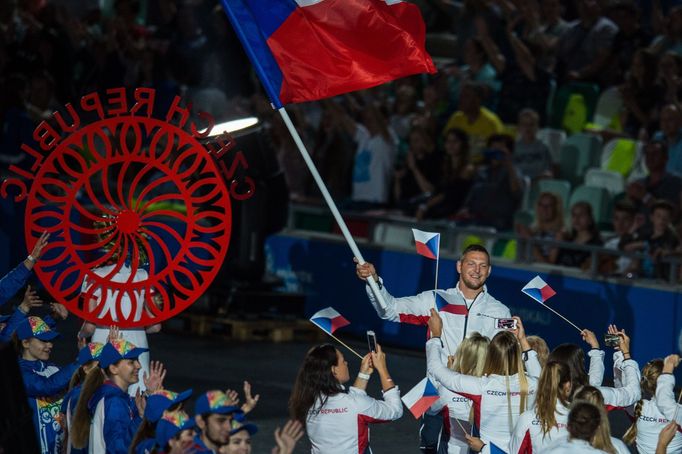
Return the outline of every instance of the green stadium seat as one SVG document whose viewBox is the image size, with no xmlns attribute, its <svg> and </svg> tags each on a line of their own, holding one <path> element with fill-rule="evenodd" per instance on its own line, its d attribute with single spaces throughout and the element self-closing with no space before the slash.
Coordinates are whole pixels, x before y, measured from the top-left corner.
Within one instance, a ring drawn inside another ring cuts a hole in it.
<svg viewBox="0 0 682 454">
<path fill-rule="evenodd" d="M 641 158 L 640 144 L 632 139 L 618 138 L 610 141 L 604 145 L 601 155 L 600 161 L 600 167 L 605 170 L 616 172 L 620 174 L 624 177 L 628 177 L 637 163 Z"/>
<path fill-rule="evenodd" d="M 593 215 L 596 223 L 600 226 L 610 226 L 610 220 L 611 195 L 608 190 L 598 187 L 592 187 L 583 185 L 575 188 L 570 198 L 570 204 L 571 208 L 575 203 L 582 201 L 588 202 L 592 207 Z"/>
<path fill-rule="evenodd" d="M 538 193 L 548 192 L 556 195 L 560 197 L 563 203 L 564 211 L 568 206 L 571 193 L 571 184 L 569 181 L 560 179 L 542 179 L 538 181 Z"/>
<path fill-rule="evenodd" d="M 599 88 L 596 84 L 584 83 L 570 83 L 559 87 L 554 98 L 549 124 L 551 128 L 562 129 L 574 133 L 582 131 L 585 125 L 590 122 L 593 116 L 599 95 Z"/>
<path fill-rule="evenodd" d="M 608 190 L 612 197 L 624 191 L 625 187 L 624 179 L 622 174 L 610 170 L 606 170 L 599 168 L 589 168 L 585 177 L 585 185 L 592 187 L 600 187 Z"/>
</svg>

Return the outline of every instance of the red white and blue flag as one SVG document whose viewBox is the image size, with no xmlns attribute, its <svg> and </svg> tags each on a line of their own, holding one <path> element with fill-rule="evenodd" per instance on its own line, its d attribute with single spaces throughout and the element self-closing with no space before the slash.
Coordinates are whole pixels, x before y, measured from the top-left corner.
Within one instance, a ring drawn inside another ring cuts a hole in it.
<svg viewBox="0 0 682 454">
<path fill-rule="evenodd" d="M 434 291 L 436 309 L 440 312 L 445 312 L 458 315 L 468 315 L 468 310 L 466 304 L 451 304 L 442 296 L 436 291 Z"/>
<path fill-rule="evenodd" d="M 538 276 L 535 277 L 523 287 L 522 292 L 526 294 L 542 304 L 557 293 L 542 279 Z"/>
<path fill-rule="evenodd" d="M 508 453 L 493 443 L 491 441 L 490 446 L 490 454 L 506 454 Z"/>
<path fill-rule="evenodd" d="M 379 85 L 404 76 L 424 72 L 435 73 L 435 67 L 425 48 L 425 28 L 418 6 L 399 0 L 221 0 L 224 8 L 275 108 L 279 108 L 288 103 L 316 100 Z"/>
<path fill-rule="evenodd" d="M 351 323 L 334 309 L 330 307 L 317 311 L 310 319 L 310 321 L 329 334 L 333 334 L 338 329 Z"/>
<path fill-rule="evenodd" d="M 439 396 L 436 388 L 430 380 L 426 377 L 401 398 L 404 403 L 417 420 L 438 400 Z"/>
<path fill-rule="evenodd" d="M 412 228 L 417 253 L 425 257 L 432 259 L 437 260 L 439 256 L 440 233 L 422 231 Z"/>
</svg>

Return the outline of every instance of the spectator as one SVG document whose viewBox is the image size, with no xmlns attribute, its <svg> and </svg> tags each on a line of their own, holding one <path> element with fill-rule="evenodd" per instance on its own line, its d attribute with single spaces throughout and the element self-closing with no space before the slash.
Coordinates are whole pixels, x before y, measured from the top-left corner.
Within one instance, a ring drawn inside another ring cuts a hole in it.
<svg viewBox="0 0 682 454">
<path fill-rule="evenodd" d="M 523 109 L 518 116 L 518 138 L 516 141 L 514 149 L 514 164 L 522 175 L 529 177 L 533 181 L 543 177 L 553 177 L 552 160 L 548 147 L 536 138 L 539 126 L 539 116 L 537 112 L 531 109 Z"/>
<path fill-rule="evenodd" d="M 634 138 L 643 135 L 642 130 L 646 132 L 646 137 L 653 131 L 656 109 L 663 97 L 663 89 L 657 83 L 656 71 L 658 63 L 655 54 L 645 49 L 638 49 L 633 57 L 630 72 L 624 84 L 619 87 L 625 110 L 625 119 L 622 120 L 624 131 Z"/>
<path fill-rule="evenodd" d="M 633 57 L 638 50 L 645 48 L 650 44 L 652 37 L 650 33 L 641 25 L 639 8 L 633 0 L 617 0 L 608 7 L 608 17 L 614 22 L 618 29 L 618 33 L 615 35 L 612 56 L 612 63 L 607 66 L 606 71 L 609 71 L 611 79 L 609 85 L 615 85 L 623 82 L 623 77 L 630 67 Z"/>
<path fill-rule="evenodd" d="M 442 168 L 442 156 L 436 152 L 434 141 L 424 128 L 413 127 L 409 135 L 409 148 L 407 153 L 405 165 L 398 168 L 394 174 L 394 201 L 406 214 L 413 215 L 419 205 L 432 195 L 438 181 L 438 176 Z"/>
<path fill-rule="evenodd" d="M 676 104 L 667 104 L 661 109 L 659 122 L 660 130 L 652 137 L 656 141 L 665 142 L 667 146 L 668 156 L 666 167 L 666 172 L 678 176 L 682 176 L 682 113 Z"/>
<path fill-rule="evenodd" d="M 462 86 L 460 94 L 458 110 L 450 117 L 444 129 L 443 134 L 447 133 L 451 128 L 458 128 L 465 132 L 469 137 L 472 150 L 477 151 L 481 149 L 490 136 L 503 132 L 503 126 L 496 114 L 481 105 L 483 99 L 485 87 L 478 83 L 467 83 Z"/>
<path fill-rule="evenodd" d="M 399 389 L 390 377 L 386 364 L 385 354 L 377 343 L 377 350 L 367 354 L 362 360 L 359 374 L 349 392 L 344 392 L 343 385 L 350 380 L 348 366 L 342 353 L 330 344 L 324 344 L 312 348 L 307 354 L 296 378 L 289 403 L 292 419 L 305 423 L 313 454 L 333 452 L 365 452 L 369 447 L 369 423 L 387 422 L 401 418 L 403 411 Z M 383 395 L 383 400 L 377 400 L 368 396 L 365 391 L 370 377 L 375 369 L 379 373 Z"/>
<path fill-rule="evenodd" d="M 571 208 L 571 230 L 559 232 L 555 238 L 559 241 L 563 241 L 581 245 L 601 246 L 603 244 L 600 234 L 593 217 L 591 205 L 587 202 L 582 201 L 574 204 Z M 563 247 L 561 248 L 553 248 L 549 255 L 549 262 L 559 265 L 584 269 L 589 269 L 591 264 L 591 252 L 582 250 L 577 250 Z"/>
<path fill-rule="evenodd" d="M 533 238 L 550 240 L 556 238 L 559 233 L 563 231 L 564 226 L 563 203 L 560 197 L 554 193 L 546 192 L 542 192 L 539 196 L 536 202 L 535 209 L 535 221 L 529 228 L 519 223 L 516 228 L 518 234 L 520 238 L 525 239 Z M 541 263 L 550 263 L 550 256 L 551 246 L 543 244 L 535 244 L 531 250 L 533 261 Z"/>
<path fill-rule="evenodd" d="M 630 269 L 632 271 L 638 270 L 645 277 L 666 278 L 670 266 L 660 261 L 673 253 L 679 244 L 679 240 L 676 232 L 672 226 L 672 219 L 674 208 L 671 204 L 665 201 L 657 201 L 651 207 L 650 224 L 642 228 L 638 234 L 638 241 L 634 241 L 625 246 L 625 250 L 642 252 L 649 257 L 633 263 Z"/>
<path fill-rule="evenodd" d="M 450 98 L 454 100 L 459 99 L 462 84 L 471 81 L 477 82 L 483 84 L 487 90 L 488 107 L 494 108 L 496 104 L 496 100 L 500 86 L 495 68 L 490 63 L 486 51 L 481 41 L 476 38 L 470 38 L 466 43 L 464 49 L 464 65 L 451 67 L 446 71 L 449 75 L 450 94 Z"/>
<path fill-rule="evenodd" d="M 389 119 L 390 126 L 402 143 L 407 141 L 411 128 L 412 122 L 417 112 L 417 100 L 418 102 L 417 92 L 414 86 L 409 84 L 401 84 L 396 89 L 395 100 L 393 104 L 392 114 Z"/>
<path fill-rule="evenodd" d="M 579 20 L 574 24 L 560 37 L 558 47 L 559 69 L 559 76 L 564 80 L 586 80 L 600 83 L 609 82 L 601 77 L 602 73 L 611 58 L 614 39 L 618 31 L 617 26 L 610 20 L 602 15 L 602 8 L 597 0 L 577 0 Z"/>
<path fill-rule="evenodd" d="M 446 133 L 444 144 L 444 162 L 442 166 L 442 174 L 439 184 L 436 189 L 436 194 L 418 207 L 415 217 L 419 220 L 429 217 L 438 218 L 449 217 L 458 211 L 466 198 L 470 189 L 474 171 L 469 158 L 469 149 L 468 136 L 461 129 L 453 128 Z"/>
<path fill-rule="evenodd" d="M 547 71 L 553 71 L 556 64 L 556 59 L 559 40 L 563 33 L 567 31 L 569 27 L 569 23 L 562 18 L 562 6 L 560 0 L 539 0 L 541 20 L 540 27 L 534 41 L 542 51 L 542 55 L 540 58 L 540 65 Z"/>
<path fill-rule="evenodd" d="M 670 51 L 662 55 L 659 60 L 658 73 L 658 83 L 664 92 L 664 102 L 668 104 L 677 105 L 680 101 L 682 93 L 682 56 Z M 662 116 L 662 111 L 660 115 Z"/>
<path fill-rule="evenodd" d="M 665 18 L 662 18 L 664 22 L 664 27 L 660 34 L 653 41 L 650 49 L 659 55 L 668 51 L 672 51 L 679 55 L 682 55 L 682 6 L 676 5 L 670 8 Z M 653 7 L 655 8 L 654 15 L 662 13 L 657 7 L 657 2 L 653 2 Z"/>
<path fill-rule="evenodd" d="M 607 249 L 625 251 L 627 246 L 636 240 L 637 236 L 634 231 L 636 210 L 633 205 L 626 200 L 623 200 L 615 204 L 613 212 L 612 223 L 612 227 L 614 235 L 604 242 L 604 247 Z M 601 270 L 609 274 L 623 275 L 632 267 L 632 259 L 625 256 L 608 256 Z"/>
<path fill-rule="evenodd" d="M 662 141 L 655 140 L 650 142 L 644 148 L 645 163 L 650 175 L 633 182 L 628 185 L 626 192 L 631 201 L 639 208 L 639 211 L 647 212 L 647 207 L 657 200 L 665 200 L 675 205 L 679 202 L 680 194 L 682 191 L 682 178 L 672 174 L 667 171 L 668 153 L 668 146 Z"/>
<path fill-rule="evenodd" d="M 513 226 L 513 217 L 523 194 L 523 181 L 513 162 L 513 155 L 514 143 L 513 138 L 507 135 L 492 135 L 488 141 L 488 149 L 484 151 L 485 161 L 473 183 L 470 193 L 462 208 L 455 219 L 464 222 L 493 227 L 499 230 L 510 230 Z"/>
</svg>

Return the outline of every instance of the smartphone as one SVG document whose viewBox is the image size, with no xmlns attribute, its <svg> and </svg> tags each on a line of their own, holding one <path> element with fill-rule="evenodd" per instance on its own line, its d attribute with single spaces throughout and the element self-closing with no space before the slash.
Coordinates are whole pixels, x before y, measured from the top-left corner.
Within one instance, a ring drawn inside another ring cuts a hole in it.
<svg viewBox="0 0 682 454">
<path fill-rule="evenodd" d="M 377 346 L 375 332 L 370 330 L 371 331 L 367 331 L 367 337 L 369 350 L 372 352 L 376 352 L 376 344 Z"/>
<path fill-rule="evenodd" d="M 620 343 L 620 336 L 614 334 L 607 333 L 604 337 L 604 341 L 606 346 L 611 348 L 618 347 Z"/>
<path fill-rule="evenodd" d="M 503 319 L 496 319 L 497 323 L 497 329 L 503 329 L 507 330 L 516 329 L 517 327 L 517 320 L 512 318 L 507 318 Z"/>
</svg>

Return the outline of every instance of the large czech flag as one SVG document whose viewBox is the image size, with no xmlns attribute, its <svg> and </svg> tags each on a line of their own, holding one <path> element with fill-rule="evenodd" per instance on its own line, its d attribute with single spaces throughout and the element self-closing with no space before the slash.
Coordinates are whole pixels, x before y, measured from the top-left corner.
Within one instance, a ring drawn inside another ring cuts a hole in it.
<svg viewBox="0 0 682 454">
<path fill-rule="evenodd" d="M 275 108 L 280 108 L 283 104 L 315 100 L 374 86 L 408 75 L 425 72 L 434 73 L 435 67 L 425 48 L 425 28 L 418 6 L 399 0 L 222 0 L 223 6 Z"/>
</svg>

